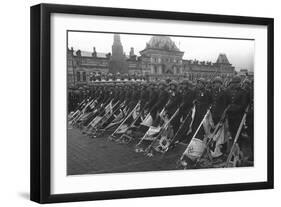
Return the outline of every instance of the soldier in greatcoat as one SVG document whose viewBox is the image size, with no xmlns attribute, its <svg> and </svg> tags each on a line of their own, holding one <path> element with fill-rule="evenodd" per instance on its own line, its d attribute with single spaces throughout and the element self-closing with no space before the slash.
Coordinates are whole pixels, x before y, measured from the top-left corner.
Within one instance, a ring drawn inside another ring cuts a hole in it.
<svg viewBox="0 0 281 207">
<path fill-rule="evenodd" d="M 167 85 L 165 81 L 160 81 L 158 85 L 158 97 L 157 101 L 153 107 L 152 106 L 151 113 L 150 111 L 152 117 L 155 122 L 154 125 L 157 125 L 159 120 L 158 121 L 158 116 L 159 114 L 162 110 L 164 106 L 165 106 L 169 99 L 169 94 L 167 90 Z M 157 121 L 156 119 L 157 117 Z"/>
<path fill-rule="evenodd" d="M 169 102 L 166 108 L 167 115 L 169 119 L 173 116 L 177 109 L 179 109 L 182 103 L 182 100 L 183 96 L 182 91 L 179 91 L 178 88 L 178 83 L 174 81 L 171 81 L 169 84 L 169 90 L 168 88 L 169 96 Z M 179 121 L 179 111 L 176 116 L 171 120 L 171 124 L 173 128 L 173 130 L 175 133 L 178 129 L 180 124 Z"/>
<path fill-rule="evenodd" d="M 219 122 L 222 115 L 225 110 L 230 103 L 226 93 L 222 86 L 223 83 L 222 78 L 218 77 L 215 77 L 212 83 L 213 83 L 213 86 L 211 91 L 212 101 L 212 105 L 211 109 L 213 121 L 215 125 Z"/>
<path fill-rule="evenodd" d="M 229 84 L 228 88 L 226 91 L 230 104 L 230 106 L 227 112 L 229 127 L 229 131 L 231 135 L 231 137 L 227 151 L 228 152 L 229 152 L 237 133 L 239 127 L 246 108 L 248 103 L 247 102 L 247 95 L 244 89 L 242 89 L 241 84 L 241 78 L 238 76 L 234 76 L 236 77 L 233 77 Z M 242 135 L 243 135 L 242 130 L 239 135 L 239 138 L 237 142 L 239 146 L 242 151 L 247 152 L 246 148 L 247 144 L 247 140 L 244 139 Z M 242 129 L 244 130 L 244 125 Z"/>
<path fill-rule="evenodd" d="M 184 80 L 180 83 L 179 87 L 178 92 L 182 97 L 182 100 L 180 105 L 180 109 L 178 114 L 175 119 L 174 124 L 174 131 L 175 133 L 174 142 L 182 142 L 180 141 L 188 142 L 187 137 L 188 139 L 187 132 L 189 131 L 189 127 L 191 123 L 192 119 L 192 107 L 194 106 L 195 92 L 192 87 L 192 85 L 188 80 Z"/>
<path fill-rule="evenodd" d="M 227 112 L 229 121 L 229 129 L 232 137 L 234 138 L 236 134 L 237 130 L 239 126 L 244 113 L 247 106 L 247 98 L 246 93 L 241 87 L 241 79 L 239 76 L 235 76 L 230 82 L 228 89 L 226 91 L 230 104 L 230 107 Z"/>
<path fill-rule="evenodd" d="M 207 111 L 210 107 L 212 103 L 212 97 L 210 91 L 207 90 L 205 86 L 205 79 L 203 78 L 199 78 L 197 81 L 197 85 L 195 89 L 195 95 L 194 102 L 196 110 L 194 120 L 192 126 L 192 131 L 189 136 L 190 140 L 194 134 L 202 121 Z M 204 137 L 205 131 L 204 133 L 203 127 L 201 127 L 196 136 L 197 136 L 197 138 L 203 139 Z"/>
</svg>

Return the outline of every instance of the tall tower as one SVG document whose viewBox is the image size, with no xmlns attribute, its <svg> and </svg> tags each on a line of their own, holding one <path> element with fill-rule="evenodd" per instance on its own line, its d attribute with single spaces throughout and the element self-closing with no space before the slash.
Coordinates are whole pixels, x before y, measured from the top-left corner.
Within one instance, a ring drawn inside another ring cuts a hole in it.
<svg viewBox="0 0 281 207">
<path fill-rule="evenodd" d="M 113 41 L 112 50 L 112 54 L 109 65 L 109 72 L 112 73 L 118 73 L 116 72 L 123 73 L 127 73 L 128 71 L 128 67 L 126 63 L 126 58 L 123 51 L 123 48 L 120 37 L 120 34 L 114 34 Z"/>
<path fill-rule="evenodd" d="M 120 39 L 120 35 L 118 34 L 114 34 L 114 39 L 112 47 L 112 58 L 115 59 L 119 59 L 123 57 L 123 47 Z"/>
</svg>

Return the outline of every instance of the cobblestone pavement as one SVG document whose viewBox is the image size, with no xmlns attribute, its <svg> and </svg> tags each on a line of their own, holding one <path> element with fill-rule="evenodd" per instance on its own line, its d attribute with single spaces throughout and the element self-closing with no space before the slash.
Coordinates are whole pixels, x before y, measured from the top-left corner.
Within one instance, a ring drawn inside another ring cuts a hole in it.
<svg viewBox="0 0 281 207">
<path fill-rule="evenodd" d="M 179 146 L 170 151 L 163 156 L 163 155 L 158 154 L 152 157 L 148 157 L 141 153 L 137 153 L 133 150 L 135 149 L 133 144 L 119 144 L 108 140 L 106 136 L 93 139 L 84 135 L 77 129 L 68 129 L 67 154 L 67 175 L 92 174 L 100 173 L 135 172 L 149 171 L 170 170 L 176 170 L 176 162 L 180 157 L 185 148 L 184 146 Z"/>
</svg>

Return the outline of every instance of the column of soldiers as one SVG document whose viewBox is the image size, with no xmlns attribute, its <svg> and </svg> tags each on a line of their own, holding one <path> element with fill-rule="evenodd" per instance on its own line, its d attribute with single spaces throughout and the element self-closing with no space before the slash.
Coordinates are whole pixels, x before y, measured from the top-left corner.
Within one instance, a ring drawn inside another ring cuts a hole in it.
<svg viewBox="0 0 281 207">
<path fill-rule="evenodd" d="M 221 77 L 215 77 L 210 83 L 203 78 L 199 78 L 195 83 L 188 80 L 183 80 L 179 82 L 173 81 L 143 82 L 120 82 L 98 83 L 94 85 L 88 92 L 83 94 L 83 98 L 89 102 L 90 100 L 95 101 L 95 107 L 92 108 L 88 106 L 85 110 L 90 112 L 96 110 L 93 116 L 97 116 L 98 112 L 100 115 L 106 104 L 112 101 L 112 105 L 120 106 L 122 102 L 128 111 L 132 110 L 137 103 L 140 103 L 140 111 L 149 111 L 153 121 L 152 125 L 158 126 L 161 121 L 161 110 L 165 108 L 167 118 L 173 116 L 178 109 L 178 113 L 173 118 L 170 123 L 172 129 L 174 133 L 174 140 L 173 145 L 180 142 L 189 143 L 209 108 L 211 112 L 213 121 L 215 126 L 219 122 L 224 112 L 228 119 L 229 131 L 233 141 L 239 127 L 240 122 L 247 107 L 249 108 L 246 122 L 240 135 L 238 143 L 245 156 L 248 160 L 253 161 L 253 81 L 247 79 L 242 82 L 240 76 L 234 76 L 226 87 Z M 68 103 L 71 103 L 71 112 L 86 105 L 82 103 L 81 98 L 73 98 L 73 96 L 68 96 Z M 86 127 L 92 119 L 88 118 L 82 123 L 82 127 Z M 222 149 L 226 152 L 230 151 L 231 141 Z M 204 130 L 200 129 L 197 133 L 197 137 L 204 136 Z M 196 113 L 192 114 L 192 110 L 196 105 Z M 190 123 L 192 118 L 192 126 Z M 193 116 L 188 116 L 190 113 Z"/>
</svg>

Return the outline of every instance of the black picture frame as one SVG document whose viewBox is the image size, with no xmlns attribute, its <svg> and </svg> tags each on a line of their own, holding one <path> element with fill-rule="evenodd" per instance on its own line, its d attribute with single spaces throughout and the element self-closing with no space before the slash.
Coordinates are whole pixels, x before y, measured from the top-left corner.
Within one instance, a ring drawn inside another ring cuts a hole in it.
<svg viewBox="0 0 281 207">
<path fill-rule="evenodd" d="M 143 10 L 112 8 L 80 6 L 47 4 L 40 4 L 31 7 L 31 37 L 30 35 L 31 49 L 30 59 L 31 65 L 31 149 L 30 154 L 31 160 L 30 189 L 31 195 L 30 199 L 35 202 L 44 203 L 96 200 L 156 196 L 203 193 L 230 191 L 235 191 L 261 189 L 272 189 L 274 186 L 274 149 L 273 145 L 274 121 L 273 113 L 274 87 L 274 58 L 274 20 L 270 18 L 202 14 L 161 11 Z M 168 20 L 176 20 L 202 22 L 211 22 L 256 25 L 262 25 L 267 26 L 267 42 L 268 40 L 267 55 L 268 62 L 267 69 L 268 78 L 267 91 L 268 95 L 267 100 L 267 113 L 268 111 L 267 124 L 268 129 L 267 134 L 267 181 L 263 182 L 258 182 L 230 184 L 194 186 L 130 190 L 114 191 L 77 193 L 71 194 L 51 194 L 50 174 L 50 152 L 51 148 L 50 137 L 51 122 L 50 105 L 51 101 L 50 82 L 51 78 L 50 63 L 50 15 L 53 13 L 60 13 L 122 17 L 145 18 Z"/>
</svg>

